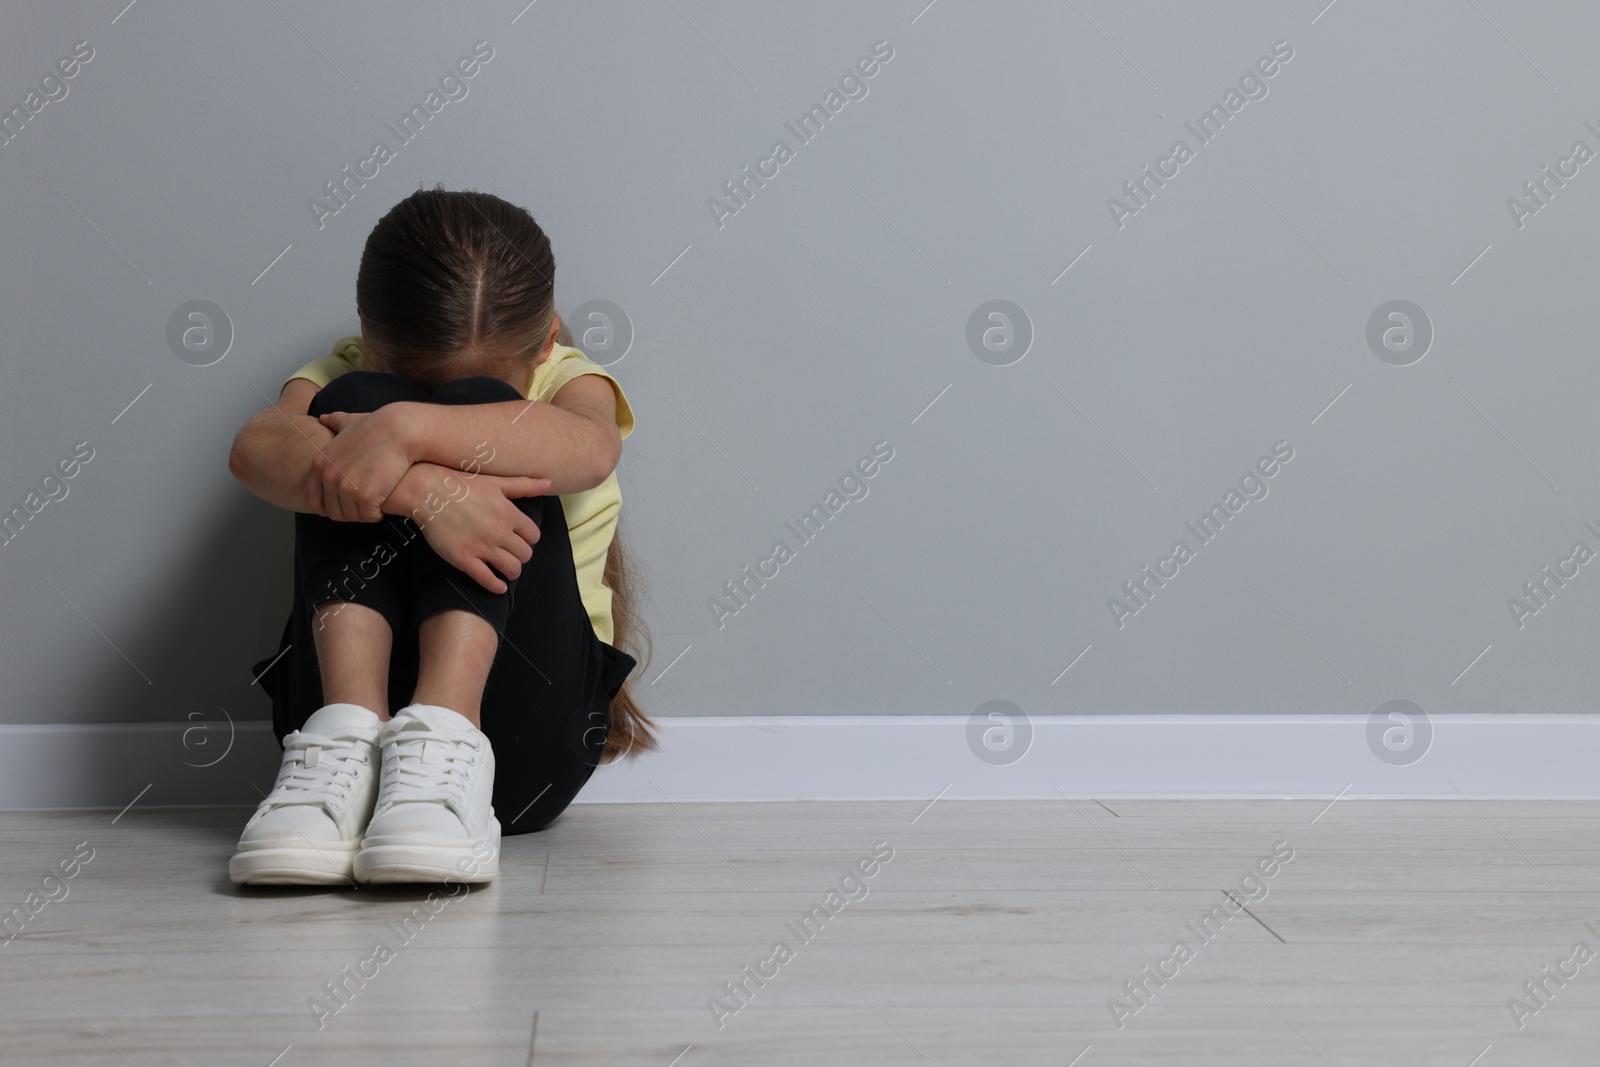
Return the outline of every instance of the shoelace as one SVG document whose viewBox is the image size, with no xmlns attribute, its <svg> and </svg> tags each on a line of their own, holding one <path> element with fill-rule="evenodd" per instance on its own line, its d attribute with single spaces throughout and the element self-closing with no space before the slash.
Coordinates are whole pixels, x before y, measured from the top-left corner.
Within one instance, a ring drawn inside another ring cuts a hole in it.
<svg viewBox="0 0 1600 1067">
<path fill-rule="evenodd" d="M 335 740 L 313 734 L 297 731 L 284 738 L 285 753 L 298 757 L 286 763 L 278 781 L 266 799 L 268 804 L 325 802 L 331 799 L 347 799 L 358 767 L 370 764 L 370 756 L 357 756 L 358 742 Z"/>
<path fill-rule="evenodd" d="M 415 737 L 398 736 L 384 744 L 382 786 L 378 804 L 380 808 L 399 802 L 440 800 L 461 814 L 466 807 L 467 772 L 479 762 L 482 742 L 436 735 Z"/>
</svg>

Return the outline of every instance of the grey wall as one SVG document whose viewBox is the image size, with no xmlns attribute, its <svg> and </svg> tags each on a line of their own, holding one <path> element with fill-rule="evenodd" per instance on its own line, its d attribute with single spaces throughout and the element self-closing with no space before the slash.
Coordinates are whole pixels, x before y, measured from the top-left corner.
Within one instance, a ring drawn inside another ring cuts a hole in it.
<svg viewBox="0 0 1600 1067">
<path fill-rule="evenodd" d="M 108 1 L 7 9 L 0 39 L 0 106 L 10 108 L 80 40 L 95 55 L 0 153 L 2 505 L 10 507 L 81 440 L 96 456 L 1 552 L 0 718 L 13 722 L 159 721 L 218 706 L 243 719 L 267 715 L 247 666 L 273 648 L 286 606 L 290 520 L 250 497 L 224 469 L 230 435 L 291 370 L 354 328 L 353 277 L 365 233 L 391 204 L 422 183 L 489 190 L 530 207 L 554 237 L 561 309 L 605 299 L 625 310 L 635 337 L 615 367 L 640 417 L 623 462 L 627 533 L 649 576 L 656 657 L 642 691 L 658 714 L 966 713 L 995 698 L 1032 712 L 1365 712 L 1398 697 L 1432 711 L 1567 711 L 1589 707 L 1600 564 L 1586 566 L 1520 627 L 1507 602 L 1600 525 L 1593 318 L 1600 161 L 1585 166 L 1520 226 L 1506 201 L 1581 140 L 1600 151 L 1600 78 L 1591 59 L 1600 13 L 1590 5 L 1509 3 L 1038 3 L 561 3 L 353 4 Z M 190 366 L 168 345 L 168 317 L 191 299 L 220 305 L 236 335 L 220 363 Z M 992 366 L 968 346 L 968 318 L 995 298 L 1022 308 L 1034 338 L 1020 362 Z M 408 146 L 385 130 L 481 39 L 495 56 Z M 880 440 L 894 455 L 810 545 L 785 530 Z M 1185 529 L 1281 440 L 1294 455 L 1206 546 Z M 786 129 L 880 40 L 894 55 L 807 145 Z M 1434 333 L 1428 352 L 1378 358 L 1367 339 L 1369 317 L 1397 298 L 1420 306 Z M 1186 129 L 1281 40 L 1294 54 L 1206 145 Z M 398 155 L 320 229 L 307 201 L 384 138 Z M 1106 602 L 1183 537 L 1197 552 L 1137 614 L 1117 622 Z M 721 226 L 707 200 L 781 138 L 796 155 Z M 720 628 L 710 600 L 782 538 L 796 555 Z M 1107 201 L 1183 139 L 1195 155 L 1120 227 Z"/>
</svg>

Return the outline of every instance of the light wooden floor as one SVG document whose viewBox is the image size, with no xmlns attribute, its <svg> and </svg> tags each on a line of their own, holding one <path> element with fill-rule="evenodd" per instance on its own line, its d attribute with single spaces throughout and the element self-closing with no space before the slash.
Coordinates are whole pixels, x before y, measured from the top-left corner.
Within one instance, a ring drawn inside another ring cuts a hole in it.
<svg viewBox="0 0 1600 1067">
<path fill-rule="evenodd" d="M 19 905 L 83 841 L 95 856 L 0 952 L 0 1062 L 57 1065 L 528 1064 L 575 1064 L 697 1067 L 770 1064 L 973 1065 L 1401 1065 L 1409 1067 L 1549 1067 L 1600 1062 L 1600 958 L 1581 969 L 1519 1033 L 1505 1002 L 1582 940 L 1600 952 L 1600 918 L 1600 804 L 1564 802 L 1382 802 L 1324 801 L 1162 802 L 965 802 L 576 806 L 546 833 L 507 840 L 499 881 L 445 906 L 320 1031 L 306 1000 L 357 962 L 425 897 L 425 890 L 239 890 L 225 876 L 244 809 L 49 814 L 0 814 L 0 913 Z M 1259 857 L 1286 840 L 1296 851 L 1249 916 L 1238 916 L 1119 1031 L 1105 1001 L 1181 939 Z M 706 1004 L 744 966 L 765 958 L 788 931 L 877 840 L 891 844 L 895 857 L 719 1031 Z"/>
</svg>

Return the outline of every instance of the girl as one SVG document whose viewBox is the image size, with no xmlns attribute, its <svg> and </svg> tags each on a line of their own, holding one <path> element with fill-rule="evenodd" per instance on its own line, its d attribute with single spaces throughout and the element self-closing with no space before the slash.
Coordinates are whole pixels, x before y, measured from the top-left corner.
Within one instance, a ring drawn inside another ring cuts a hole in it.
<svg viewBox="0 0 1600 1067">
<path fill-rule="evenodd" d="M 497 873 L 500 835 L 538 831 L 565 809 L 599 762 L 654 745 L 653 726 L 627 694 L 631 614 L 625 558 L 614 536 L 621 500 L 615 468 L 634 418 L 617 381 L 571 345 L 553 307 L 554 262 L 548 238 L 528 212 L 492 195 L 438 188 L 407 196 L 377 223 L 364 247 L 356 284 L 361 331 L 289 378 L 277 403 L 249 420 L 234 439 L 229 469 L 252 493 L 296 513 L 293 606 L 276 658 L 256 665 L 284 751 L 277 781 L 246 826 L 229 869 L 235 883 L 276 884 L 489 881 Z"/>
</svg>

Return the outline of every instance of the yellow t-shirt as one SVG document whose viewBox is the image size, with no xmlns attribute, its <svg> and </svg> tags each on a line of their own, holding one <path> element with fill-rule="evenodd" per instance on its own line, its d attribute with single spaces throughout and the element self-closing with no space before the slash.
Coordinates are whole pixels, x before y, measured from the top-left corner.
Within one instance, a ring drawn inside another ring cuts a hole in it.
<svg viewBox="0 0 1600 1067">
<path fill-rule="evenodd" d="M 568 527 L 581 597 L 597 637 L 609 644 L 613 640 L 612 592 L 603 582 L 604 566 L 623 501 L 615 470 L 593 489 L 560 497 Z M 627 438 L 635 425 L 631 408 L 615 378 L 576 348 L 555 344 L 550 355 L 536 367 L 527 395 L 530 400 L 549 402 L 565 384 L 585 374 L 599 375 L 610 381 L 616 396 L 616 420 L 621 438 Z M 329 356 L 312 361 L 289 377 L 306 379 L 321 388 L 340 375 L 352 370 L 372 369 L 360 336 L 348 336 L 336 342 Z"/>
</svg>

